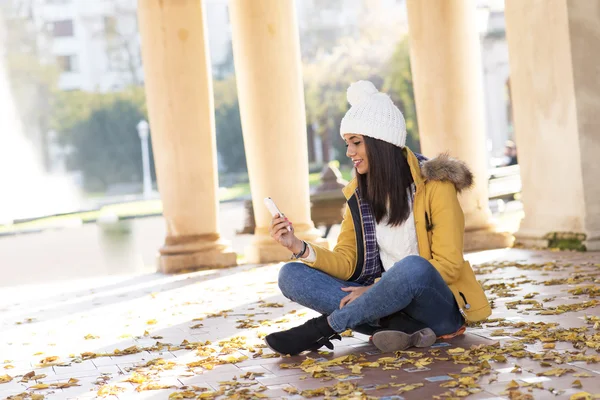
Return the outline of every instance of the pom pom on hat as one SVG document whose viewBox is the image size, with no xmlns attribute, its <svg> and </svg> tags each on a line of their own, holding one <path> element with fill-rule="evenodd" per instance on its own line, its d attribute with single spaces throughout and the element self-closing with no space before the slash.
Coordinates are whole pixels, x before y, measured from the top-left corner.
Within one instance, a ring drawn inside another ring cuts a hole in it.
<svg viewBox="0 0 600 400">
<path fill-rule="evenodd" d="M 344 134 L 353 133 L 367 136 L 387 142 L 399 147 L 404 147 L 406 142 L 406 129 L 405 120 L 400 110 L 396 107 L 391 99 L 387 94 L 379 92 L 372 82 L 363 80 L 351 84 L 347 90 L 347 98 L 351 106 L 342 120 L 340 126 L 340 134 L 344 139 Z"/>
<path fill-rule="evenodd" d="M 347 90 L 347 99 L 349 103 L 353 106 L 365 101 L 369 99 L 373 95 L 379 93 L 373 83 L 369 81 L 362 80 L 351 84 Z"/>
</svg>

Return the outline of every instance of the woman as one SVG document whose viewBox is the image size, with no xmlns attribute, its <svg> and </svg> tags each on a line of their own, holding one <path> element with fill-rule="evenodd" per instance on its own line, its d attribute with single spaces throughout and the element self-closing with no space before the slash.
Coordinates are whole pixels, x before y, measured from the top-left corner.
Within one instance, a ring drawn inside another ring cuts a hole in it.
<svg viewBox="0 0 600 400">
<path fill-rule="evenodd" d="M 405 148 L 406 130 L 403 115 L 387 95 L 379 92 L 370 81 L 359 81 L 349 87 L 347 95 L 351 107 L 341 122 L 340 133 L 347 146 L 347 156 L 353 160 L 357 176 L 344 190 L 347 204 L 337 244 L 333 251 L 302 241 L 295 237 L 292 222 L 277 215 L 271 224 L 271 236 L 291 251 L 300 262 L 287 263 L 279 272 L 279 286 L 285 297 L 324 314 L 292 329 L 268 335 L 265 340 L 268 346 L 278 353 L 294 355 L 306 350 L 315 350 L 323 345 L 334 348 L 330 341 L 348 328 L 371 335 L 374 345 L 384 352 L 430 346 L 441 336 L 450 336 L 463 333 L 465 321 L 480 321 L 492 314 L 487 299 L 470 266 L 463 258 L 464 217 L 456 193 L 472 185 L 472 174 L 464 163 L 442 155 L 429 161 Z"/>
</svg>

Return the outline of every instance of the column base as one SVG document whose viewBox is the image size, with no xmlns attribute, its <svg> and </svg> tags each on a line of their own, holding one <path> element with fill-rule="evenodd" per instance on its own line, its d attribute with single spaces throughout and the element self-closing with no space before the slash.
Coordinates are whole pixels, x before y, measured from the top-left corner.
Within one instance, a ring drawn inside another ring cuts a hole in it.
<svg viewBox="0 0 600 400">
<path fill-rule="evenodd" d="M 570 232 L 554 232 L 543 234 L 536 233 L 529 231 L 520 231 L 515 234 L 516 244 L 523 247 L 546 248 L 558 248 L 564 250 L 589 251 L 600 251 L 600 232 L 589 234 Z"/>
<path fill-rule="evenodd" d="M 253 243 L 245 248 L 245 255 L 247 263 L 256 264 L 261 264 L 285 261 L 290 261 L 292 254 L 289 250 L 282 246 L 271 238 L 268 234 L 258 227 L 255 232 Z M 298 238 L 323 247 L 329 248 L 329 243 L 327 239 L 320 237 L 320 231 L 314 228 L 304 232 L 295 231 Z"/>
<path fill-rule="evenodd" d="M 505 232 L 496 232 L 493 227 L 488 227 L 488 228 L 466 231 L 464 237 L 464 251 L 468 252 L 485 250 L 501 248 L 512 247 L 515 239 L 512 234 Z"/>
<path fill-rule="evenodd" d="M 211 239 L 205 240 L 199 239 L 199 237 L 183 238 L 167 238 L 166 243 L 160 250 L 160 254 L 158 258 L 158 271 L 164 273 L 170 274 L 180 272 L 184 270 L 198 270 L 207 269 L 224 268 L 237 265 L 237 257 L 236 253 L 232 251 L 228 243 L 219 239 L 217 235 L 211 235 Z"/>
</svg>

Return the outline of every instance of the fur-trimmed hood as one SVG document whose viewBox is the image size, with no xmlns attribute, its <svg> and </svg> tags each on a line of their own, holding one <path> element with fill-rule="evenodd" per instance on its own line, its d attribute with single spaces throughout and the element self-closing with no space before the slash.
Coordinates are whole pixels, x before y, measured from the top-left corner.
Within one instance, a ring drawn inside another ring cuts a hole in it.
<svg viewBox="0 0 600 400">
<path fill-rule="evenodd" d="M 474 183 L 473 175 L 467 164 L 460 160 L 452 158 L 447 154 L 440 154 L 440 155 L 432 159 L 420 161 L 421 173 L 422 177 L 427 180 L 448 181 L 452 182 L 455 185 L 457 192 L 471 188 Z"/>
</svg>

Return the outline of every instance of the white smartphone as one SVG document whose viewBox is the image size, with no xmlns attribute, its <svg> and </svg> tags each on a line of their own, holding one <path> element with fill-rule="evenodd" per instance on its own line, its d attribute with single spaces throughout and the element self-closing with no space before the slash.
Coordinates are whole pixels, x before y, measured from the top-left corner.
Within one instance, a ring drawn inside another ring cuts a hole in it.
<svg viewBox="0 0 600 400">
<path fill-rule="evenodd" d="M 264 200 L 265 205 L 270 212 L 273 217 L 274 217 L 279 214 L 281 217 L 285 218 L 285 216 L 279 209 L 276 205 L 274 201 L 269 197 L 265 197 Z M 287 230 L 291 232 L 291 227 L 289 226 L 288 225 Z"/>
</svg>

